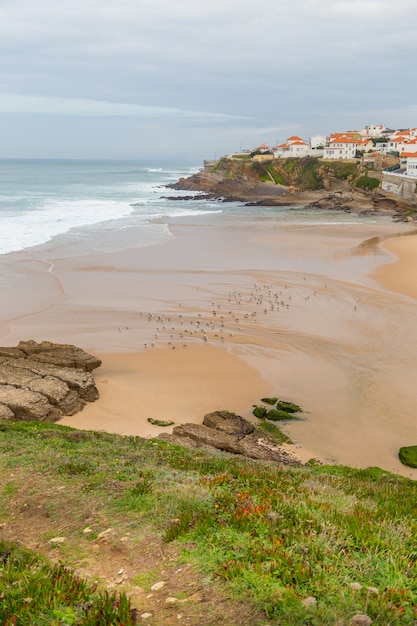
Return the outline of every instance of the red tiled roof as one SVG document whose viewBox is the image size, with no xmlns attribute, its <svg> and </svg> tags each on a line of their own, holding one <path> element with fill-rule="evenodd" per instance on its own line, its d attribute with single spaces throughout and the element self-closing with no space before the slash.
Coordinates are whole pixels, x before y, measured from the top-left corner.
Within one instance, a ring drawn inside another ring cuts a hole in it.
<svg viewBox="0 0 417 626">
<path fill-rule="evenodd" d="M 342 137 L 332 137 L 331 139 L 331 143 L 358 143 L 358 141 L 351 138 L 344 136 L 340 136 Z"/>
</svg>

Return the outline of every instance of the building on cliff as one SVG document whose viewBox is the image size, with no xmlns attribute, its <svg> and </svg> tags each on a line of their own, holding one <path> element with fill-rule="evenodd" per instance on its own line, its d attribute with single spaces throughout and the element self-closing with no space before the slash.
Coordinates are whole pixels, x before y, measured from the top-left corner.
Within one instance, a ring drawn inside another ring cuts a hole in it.
<svg viewBox="0 0 417 626">
<path fill-rule="evenodd" d="M 347 133 L 345 134 L 333 134 L 330 138 L 329 144 L 324 147 L 323 159 L 350 159 L 355 158 L 358 149 L 359 139 L 355 139 Z"/>
</svg>

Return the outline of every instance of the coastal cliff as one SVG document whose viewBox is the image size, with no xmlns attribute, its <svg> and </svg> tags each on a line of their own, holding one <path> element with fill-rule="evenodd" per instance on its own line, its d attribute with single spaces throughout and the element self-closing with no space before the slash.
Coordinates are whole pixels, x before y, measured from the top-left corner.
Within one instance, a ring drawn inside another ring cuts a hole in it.
<svg viewBox="0 0 417 626">
<path fill-rule="evenodd" d="M 344 161 L 324 162 L 320 159 L 309 157 L 301 158 L 260 160 L 248 158 L 225 157 L 215 164 L 206 165 L 201 171 L 168 186 L 177 190 L 203 192 L 205 198 L 227 201 L 237 201 L 254 206 L 285 206 L 292 205 L 313 208 L 333 209 L 364 214 L 392 215 L 396 220 L 411 220 L 417 218 L 417 202 L 411 202 L 382 190 L 380 186 L 378 172 L 370 172 L 359 162 Z M 187 196 L 190 200 L 196 196 Z"/>
</svg>

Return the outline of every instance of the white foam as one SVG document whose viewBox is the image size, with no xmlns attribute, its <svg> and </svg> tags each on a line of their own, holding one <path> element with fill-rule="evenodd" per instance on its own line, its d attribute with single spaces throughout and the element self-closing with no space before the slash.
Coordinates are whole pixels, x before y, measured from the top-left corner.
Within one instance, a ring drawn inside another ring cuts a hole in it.
<svg viewBox="0 0 417 626">
<path fill-rule="evenodd" d="M 131 214 L 134 210 L 132 206 L 126 202 L 103 200 L 56 200 L 44 203 L 43 205 L 29 211 L 21 212 L 14 215 L 10 214 L 3 216 L 0 234 L 0 253 L 7 253 L 24 249 L 44 243 L 56 236 L 65 233 L 74 228 L 91 225 L 110 220 L 123 218 Z"/>
</svg>

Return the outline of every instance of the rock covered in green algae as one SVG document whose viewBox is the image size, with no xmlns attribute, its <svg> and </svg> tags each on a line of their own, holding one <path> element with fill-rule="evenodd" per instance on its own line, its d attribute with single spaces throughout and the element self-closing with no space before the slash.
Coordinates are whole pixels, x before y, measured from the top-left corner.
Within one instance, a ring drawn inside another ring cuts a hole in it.
<svg viewBox="0 0 417 626">
<path fill-rule="evenodd" d="M 286 411 L 288 413 L 292 413 L 301 412 L 302 408 L 298 405 L 294 403 L 280 400 L 277 403 L 276 408 L 280 410 Z"/>
<path fill-rule="evenodd" d="M 280 409 L 275 409 L 275 408 L 268 411 L 267 410 L 266 417 L 267 419 L 272 421 L 276 421 L 292 419 L 298 419 L 296 415 Z"/>
<path fill-rule="evenodd" d="M 399 451 L 399 458 L 402 463 L 413 468 L 417 468 L 417 446 L 408 446 L 404 447 L 401 447 Z"/>
<path fill-rule="evenodd" d="M 257 417 L 261 419 L 266 417 L 267 411 L 266 407 L 255 405 L 253 410 L 253 414 Z"/>
<path fill-rule="evenodd" d="M 289 419 L 296 419 L 295 413 L 302 411 L 302 408 L 298 405 L 292 402 L 286 401 L 273 397 L 265 397 L 261 399 L 261 401 L 271 406 L 275 405 L 275 407 L 270 409 L 264 406 L 257 405 L 253 405 L 254 407 L 253 414 L 260 419 L 265 418 L 269 419 L 273 421 Z"/>
<path fill-rule="evenodd" d="M 270 405 L 274 405 L 277 403 L 278 399 L 277 397 L 263 397 L 265 398 L 261 398 L 261 401 L 265 403 Z"/>
</svg>

